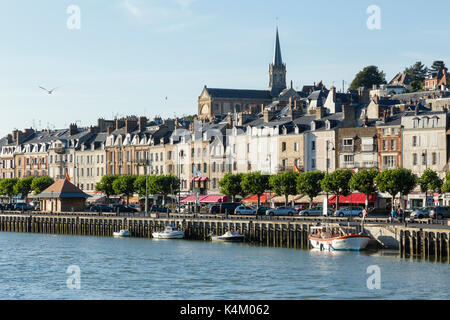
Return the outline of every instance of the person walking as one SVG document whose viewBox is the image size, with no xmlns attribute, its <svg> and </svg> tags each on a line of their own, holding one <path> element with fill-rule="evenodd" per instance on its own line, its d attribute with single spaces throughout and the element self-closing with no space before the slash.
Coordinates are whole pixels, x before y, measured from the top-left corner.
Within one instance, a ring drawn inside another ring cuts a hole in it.
<svg viewBox="0 0 450 320">
<path fill-rule="evenodd" d="M 397 210 L 397 214 L 399 218 L 399 221 L 402 222 L 403 222 L 403 210 L 402 210 L 400 205 L 399 205 Z"/>
<path fill-rule="evenodd" d="M 394 220 L 396 216 L 396 212 L 395 207 L 392 207 L 391 216 L 391 222 L 394 223 Z"/>
</svg>

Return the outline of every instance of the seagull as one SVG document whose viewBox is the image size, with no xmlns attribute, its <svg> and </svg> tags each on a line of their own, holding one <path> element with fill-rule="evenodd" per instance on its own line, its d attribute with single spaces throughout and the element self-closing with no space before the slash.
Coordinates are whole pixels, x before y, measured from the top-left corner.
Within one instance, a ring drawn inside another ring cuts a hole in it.
<svg viewBox="0 0 450 320">
<path fill-rule="evenodd" d="M 52 88 L 54 89 L 49 90 L 43 87 L 40 86 L 38 87 L 44 90 L 49 94 L 52 94 L 54 90 L 55 90 L 59 87 Z"/>
</svg>

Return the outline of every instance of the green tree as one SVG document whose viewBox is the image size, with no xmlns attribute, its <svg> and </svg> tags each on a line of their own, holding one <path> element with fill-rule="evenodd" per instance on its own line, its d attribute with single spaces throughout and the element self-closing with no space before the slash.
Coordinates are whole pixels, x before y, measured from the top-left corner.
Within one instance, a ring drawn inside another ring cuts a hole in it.
<svg viewBox="0 0 450 320">
<path fill-rule="evenodd" d="M 436 192 L 440 194 L 442 191 L 443 182 L 435 171 L 431 169 L 426 169 L 418 180 L 419 186 L 420 184 L 421 191 L 425 193 L 425 201 L 427 201 L 427 197 L 428 191 L 432 192 Z"/>
<path fill-rule="evenodd" d="M 257 195 L 257 210 L 259 209 L 260 203 L 260 197 L 269 187 L 269 175 L 264 175 L 259 172 L 253 172 L 251 173 L 243 174 L 241 184 L 243 191 L 247 194 L 253 194 Z"/>
<path fill-rule="evenodd" d="M 164 205 L 166 204 L 166 200 L 168 195 L 170 194 L 174 195 L 177 194 L 180 186 L 180 182 L 178 178 L 173 175 L 161 175 L 156 177 L 156 182 L 160 187 L 160 189 L 159 194 L 163 195 L 163 201 Z"/>
<path fill-rule="evenodd" d="M 51 177 L 47 176 L 42 176 L 40 177 L 36 177 L 33 181 L 31 185 L 31 189 L 33 190 L 35 195 L 42 193 L 44 190 L 51 186 L 54 182 L 54 181 Z"/>
<path fill-rule="evenodd" d="M 448 69 L 445 65 L 444 61 L 438 60 L 433 62 L 431 68 L 430 67 L 430 72 L 438 72 L 444 69 L 447 71 Z"/>
<path fill-rule="evenodd" d="M 361 170 L 356 173 L 352 175 L 350 182 L 350 187 L 354 190 L 356 190 L 366 195 L 366 211 L 367 209 L 367 205 L 369 200 L 369 196 L 377 191 L 377 187 L 375 183 L 375 179 L 379 172 L 376 168 L 372 168 L 368 170 Z"/>
<path fill-rule="evenodd" d="M 411 92 L 416 92 L 423 91 L 424 83 L 423 81 L 415 80 L 410 83 L 411 88 Z"/>
<path fill-rule="evenodd" d="M 359 88 L 359 87 L 372 88 L 373 85 L 377 85 L 386 84 L 385 74 L 383 71 L 379 71 L 377 66 L 367 66 L 361 71 L 357 73 L 355 77 L 350 86 L 350 90 L 355 90 Z"/>
<path fill-rule="evenodd" d="M 442 188 L 442 192 L 446 193 L 450 193 L 450 172 L 447 172 L 446 176 L 445 181 L 443 184 Z"/>
<path fill-rule="evenodd" d="M 146 189 L 148 194 L 149 192 L 150 194 L 148 184 L 146 188 L 146 184 L 150 181 L 151 177 L 150 179 L 151 176 L 145 175 L 146 176 L 141 176 L 137 177 L 134 183 L 135 192 L 140 196 L 145 196 L 146 194 Z"/>
<path fill-rule="evenodd" d="M 19 179 L 15 185 L 14 186 L 14 193 L 17 195 L 22 195 L 27 201 L 28 195 L 32 190 L 32 186 L 33 180 L 36 178 L 32 177 L 26 177 Z"/>
<path fill-rule="evenodd" d="M 339 208 L 339 195 L 348 196 L 351 192 L 349 183 L 351 179 L 353 174 L 350 170 L 346 169 L 338 169 L 333 172 L 325 175 L 321 182 L 321 186 L 323 190 L 327 192 L 332 193 L 336 196 L 336 210 L 340 209 Z"/>
<path fill-rule="evenodd" d="M 223 194 L 232 198 L 232 202 L 235 202 L 236 196 L 237 195 L 242 195 L 243 191 L 241 185 L 242 178 L 242 174 L 236 174 L 228 173 L 224 175 L 224 177 L 220 180 L 219 181 L 218 185 L 219 183 L 220 192 Z"/>
<path fill-rule="evenodd" d="M 110 201 L 110 196 L 115 195 L 116 195 L 116 193 L 113 187 L 114 182 L 118 179 L 118 175 L 106 175 L 102 177 L 100 182 L 95 186 L 95 190 L 101 192 L 106 195 L 106 196 L 108 200 L 108 204 Z"/>
<path fill-rule="evenodd" d="M 12 198 L 15 194 L 14 189 L 14 187 L 18 180 L 17 178 L 9 178 L 1 180 L 0 181 L 0 192 L 1 194 L 9 197 L 11 203 L 12 200 Z"/>
<path fill-rule="evenodd" d="M 411 81 L 416 81 L 420 83 L 423 83 L 429 71 L 427 67 L 420 61 L 417 61 L 416 63 L 409 67 L 405 68 L 404 73 L 408 74 L 411 79 Z"/>
<path fill-rule="evenodd" d="M 398 168 L 396 169 L 387 169 L 382 171 L 375 177 L 375 181 L 378 188 L 381 192 L 387 192 L 391 195 L 392 199 L 392 206 L 394 207 L 395 203 L 395 199 L 396 195 L 400 193 L 400 200 L 403 195 L 407 195 L 414 189 L 417 184 L 417 179 L 415 175 L 410 170 L 402 168 Z M 401 205 L 403 207 L 402 202 Z"/>
<path fill-rule="evenodd" d="M 279 196 L 284 195 L 285 199 L 285 205 L 288 206 L 288 199 L 289 195 L 297 195 L 297 176 L 299 175 L 290 170 L 287 170 L 282 173 L 269 176 L 269 185 L 276 195 Z"/>
<path fill-rule="evenodd" d="M 322 190 L 321 186 L 321 182 L 325 175 L 322 171 L 308 171 L 298 175 L 297 180 L 297 191 L 301 194 L 308 195 L 310 199 L 310 209 L 313 203 L 313 198 L 320 194 Z"/>
<path fill-rule="evenodd" d="M 129 203 L 129 197 L 133 195 L 135 190 L 134 185 L 135 179 L 136 181 L 136 176 L 132 175 L 122 175 L 117 178 L 112 184 L 115 194 L 119 195 L 121 194 L 125 196 L 127 200 L 127 206 Z"/>
</svg>

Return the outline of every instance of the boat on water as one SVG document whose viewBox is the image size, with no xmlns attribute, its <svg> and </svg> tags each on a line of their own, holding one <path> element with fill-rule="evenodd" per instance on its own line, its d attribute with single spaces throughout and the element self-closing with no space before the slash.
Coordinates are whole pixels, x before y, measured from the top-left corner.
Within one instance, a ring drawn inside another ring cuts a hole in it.
<svg viewBox="0 0 450 320">
<path fill-rule="evenodd" d="M 224 234 L 220 236 L 211 236 L 211 240 L 213 241 L 217 241 L 236 242 L 243 241 L 245 237 L 245 236 L 233 231 L 229 231 Z"/>
<path fill-rule="evenodd" d="M 118 232 L 113 232 L 113 236 L 116 237 L 130 237 L 131 233 L 127 230 L 126 230 L 123 229 Z"/>
<path fill-rule="evenodd" d="M 371 238 L 368 235 L 360 233 L 345 232 L 341 229 L 341 234 L 334 234 L 327 230 L 328 228 L 325 226 L 316 226 L 311 228 L 311 232 L 309 236 L 309 240 L 311 244 L 315 249 L 324 250 L 344 250 L 357 251 L 364 250 L 367 246 Z"/>
<path fill-rule="evenodd" d="M 180 239 L 184 238 L 184 231 L 180 231 L 175 228 L 174 226 L 170 225 L 168 226 L 166 226 L 165 230 L 161 232 L 156 232 L 152 233 L 153 238 L 158 239 Z"/>
</svg>

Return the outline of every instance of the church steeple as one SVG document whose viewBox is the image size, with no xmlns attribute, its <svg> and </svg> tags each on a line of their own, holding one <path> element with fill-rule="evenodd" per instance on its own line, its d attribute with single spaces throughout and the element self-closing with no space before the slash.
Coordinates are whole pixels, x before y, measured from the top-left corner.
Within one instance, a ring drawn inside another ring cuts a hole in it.
<svg viewBox="0 0 450 320">
<path fill-rule="evenodd" d="M 272 63 L 269 68 L 269 89 L 273 98 L 278 97 L 281 92 L 286 88 L 286 65 L 282 62 L 280 42 L 279 39 L 278 26 L 276 30 L 276 35 L 274 51 L 274 58 Z"/>
<path fill-rule="evenodd" d="M 282 60 L 280 43 L 279 42 L 278 26 L 276 32 L 276 37 L 274 53 L 273 65 L 275 66 L 279 66 L 283 65 Z"/>
</svg>

